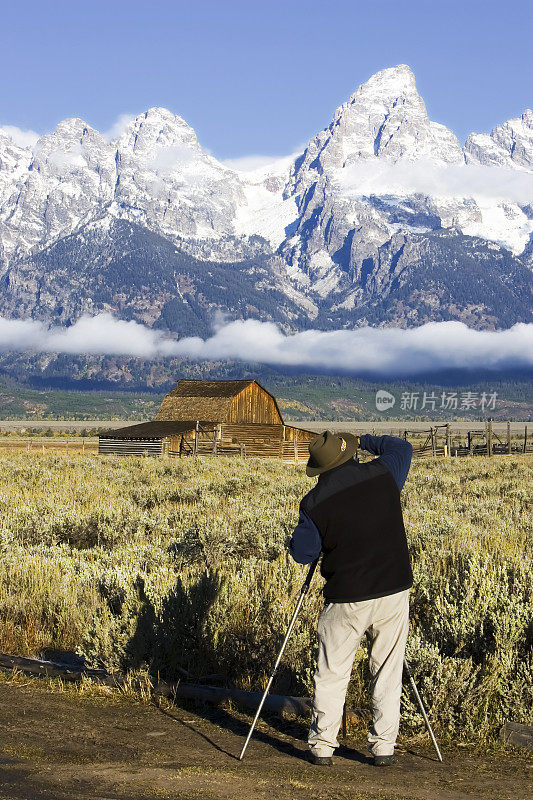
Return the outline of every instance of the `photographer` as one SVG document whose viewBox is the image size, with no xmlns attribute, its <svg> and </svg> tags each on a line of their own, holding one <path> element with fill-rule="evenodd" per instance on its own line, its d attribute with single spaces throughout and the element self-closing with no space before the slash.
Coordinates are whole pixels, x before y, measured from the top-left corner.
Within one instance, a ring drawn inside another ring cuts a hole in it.
<svg viewBox="0 0 533 800">
<path fill-rule="evenodd" d="M 325 580 L 324 591 L 325 604 L 318 621 L 318 660 L 314 680 L 313 714 L 308 739 L 310 747 L 309 760 L 316 765 L 331 765 L 342 717 L 342 712 L 355 654 L 365 632 L 369 633 L 372 706 L 372 722 L 367 741 L 375 766 L 385 766 L 393 763 L 395 745 L 399 727 L 403 661 L 409 621 L 409 589 L 412 584 L 412 575 L 400 501 L 400 493 L 410 469 L 412 447 L 407 441 L 391 436 L 336 434 L 327 430 L 309 444 L 310 455 L 306 470 L 308 477 L 318 476 L 318 484 L 301 500 L 299 522 L 293 533 L 289 547 L 292 557 L 300 564 L 312 563 L 322 551 L 321 574 Z M 357 446 L 379 457 L 364 463 L 354 460 Z"/>
</svg>

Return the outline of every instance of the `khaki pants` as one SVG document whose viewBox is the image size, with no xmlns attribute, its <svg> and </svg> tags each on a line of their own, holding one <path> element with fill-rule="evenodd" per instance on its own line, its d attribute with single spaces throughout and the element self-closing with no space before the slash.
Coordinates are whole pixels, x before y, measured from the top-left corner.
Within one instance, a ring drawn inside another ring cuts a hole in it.
<svg viewBox="0 0 533 800">
<path fill-rule="evenodd" d="M 314 678 L 314 694 L 312 720 L 308 740 L 314 754 L 318 756 L 330 756 L 338 745 L 337 736 L 342 720 L 342 712 L 355 654 L 365 632 L 369 632 L 371 641 L 370 664 L 373 721 L 367 738 L 369 750 L 373 756 L 393 754 L 399 727 L 403 661 L 409 621 L 409 589 L 385 597 L 353 603 L 326 603 L 320 615 L 318 625 L 319 650 L 317 667 Z"/>
</svg>

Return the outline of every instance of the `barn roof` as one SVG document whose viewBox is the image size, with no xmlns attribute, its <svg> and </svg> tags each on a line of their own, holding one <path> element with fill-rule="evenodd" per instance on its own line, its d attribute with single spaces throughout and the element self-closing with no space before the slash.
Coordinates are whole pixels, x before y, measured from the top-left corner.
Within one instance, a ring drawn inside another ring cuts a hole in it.
<svg viewBox="0 0 533 800">
<path fill-rule="evenodd" d="M 255 381 L 253 380 L 194 380 L 180 379 L 176 387 L 169 392 L 167 396 L 180 397 L 217 397 L 230 398 L 235 396 Z"/>
<path fill-rule="evenodd" d="M 168 436 L 181 434 L 195 429 L 196 421 L 152 421 L 105 431 L 99 434 L 100 438 L 123 439 L 160 439 Z M 214 423 L 202 422 L 201 425 L 211 425 Z"/>
</svg>

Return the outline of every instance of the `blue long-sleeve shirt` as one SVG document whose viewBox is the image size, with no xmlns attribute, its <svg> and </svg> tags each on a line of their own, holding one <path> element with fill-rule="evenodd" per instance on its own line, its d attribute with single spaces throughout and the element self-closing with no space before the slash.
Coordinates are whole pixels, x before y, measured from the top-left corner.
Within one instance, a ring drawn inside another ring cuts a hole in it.
<svg viewBox="0 0 533 800">
<path fill-rule="evenodd" d="M 360 447 L 365 450 L 377 456 L 392 474 L 400 492 L 405 484 L 410 467 L 412 456 L 412 446 L 408 441 L 388 435 L 376 436 L 369 434 L 360 436 Z M 310 563 L 319 557 L 322 547 L 322 538 L 315 524 L 304 510 L 303 501 L 300 505 L 298 523 L 293 532 L 289 545 L 289 552 L 296 562 L 304 564 Z"/>
<path fill-rule="evenodd" d="M 406 440 L 388 435 L 376 436 L 369 434 L 365 434 L 360 437 L 360 445 L 361 449 L 365 450 L 379 457 L 382 463 L 386 465 L 394 477 L 400 491 L 401 491 L 405 483 L 410 467 L 412 456 L 412 445 Z"/>
</svg>

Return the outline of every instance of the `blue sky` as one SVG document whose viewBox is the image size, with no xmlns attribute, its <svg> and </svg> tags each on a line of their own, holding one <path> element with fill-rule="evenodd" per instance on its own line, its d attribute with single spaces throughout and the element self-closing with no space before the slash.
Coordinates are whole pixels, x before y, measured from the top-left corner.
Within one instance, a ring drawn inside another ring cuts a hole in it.
<svg viewBox="0 0 533 800">
<path fill-rule="evenodd" d="M 7 0 L 0 0 L 2 31 L 0 38 L 0 123 L 45 132 L 53 129 L 60 119 L 78 115 L 103 132 L 122 114 L 135 114 L 160 104 L 185 118 L 195 129 L 201 143 L 221 159 L 251 155 L 283 155 L 293 152 L 330 121 L 334 109 L 374 72 L 401 63 L 410 64 L 431 118 L 452 128 L 462 143 L 470 131 L 483 132 L 533 106 L 533 60 L 531 56 L 532 0 L 395 0 L 351 0 L 154 0 L 83 0 Z"/>
</svg>

